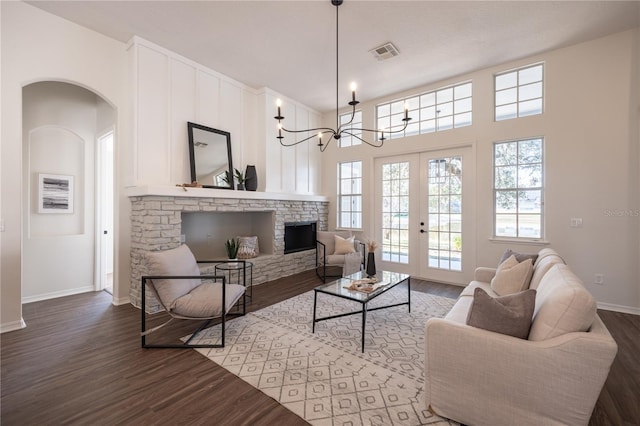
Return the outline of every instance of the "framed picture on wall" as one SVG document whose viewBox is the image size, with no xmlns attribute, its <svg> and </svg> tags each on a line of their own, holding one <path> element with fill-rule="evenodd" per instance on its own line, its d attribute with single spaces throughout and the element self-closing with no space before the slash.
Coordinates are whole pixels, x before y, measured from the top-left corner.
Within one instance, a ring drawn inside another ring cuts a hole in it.
<svg viewBox="0 0 640 426">
<path fill-rule="evenodd" d="M 38 213 L 73 213 L 74 177 L 68 175 L 42 174 L 38 174 Z"/>
</svg>

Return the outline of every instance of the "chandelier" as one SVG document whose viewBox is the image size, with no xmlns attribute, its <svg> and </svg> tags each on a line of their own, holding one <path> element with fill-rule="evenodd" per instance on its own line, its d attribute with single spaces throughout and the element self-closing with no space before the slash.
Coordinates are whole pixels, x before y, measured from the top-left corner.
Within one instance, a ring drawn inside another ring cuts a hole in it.
<svg viewBox="0 0 640 426">
<path fill-rule="evenodd" d="M 332 5 L 336 6 L 336 125 L 335 129 L 323 127 L 300 130 L 293 130 L 283 127 L 282 121 L 285 117 L 281 114 L 282 101 L 279 98 L 276 103 L 277 109 L 277 114 L 274 118 L 278 121 L 278 134 L 277 138 L 282 146 L 288 147 L 297 145 L 317 137 L 318 139 L 318 147 L 322 153 L 327 148 L 332 139 L 340 140 L 343 135 L 353 137 L 368 145 L 378 148 L 382 147 L 386 139 L 385 134 L 399 133 L 404 131 L 411 119 L 408 115 L 408 107 L 405 103 L 404 116 L 403 120 L 404 126 L 400 129 L 375 129 L 357 128 L 351 127 L 356 111 L 356 106 L 360 103 L 356 99 L 356 84 L 351 82 L 351 99 L 348 103 L 351 108 L 351 117 L 349 121 L 345 123 L 341 123 L 339 111 L 339 36 L 338 15 L 339 7 L 343 2 L 343 0 L 331 0 Z M 314 134 L 299 141 L 288 143 L 284 142 L 283 132 L 292 134 L 301 133 L 314 133 Z M 357 135 L 361 135 L 365 132 L 370 132 L 377 141 L 371 142 Z M 323 144 L 323 136 L 328 134 L 328 139 Z"/>
</svg>

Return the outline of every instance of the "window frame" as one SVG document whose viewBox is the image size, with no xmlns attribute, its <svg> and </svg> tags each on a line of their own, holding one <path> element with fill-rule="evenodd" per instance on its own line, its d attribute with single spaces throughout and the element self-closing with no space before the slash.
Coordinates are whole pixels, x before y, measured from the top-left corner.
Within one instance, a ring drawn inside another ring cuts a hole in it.
<svg viewBox="0 0 640 426">
<path fill-rule="evenodd" d="M 545 62 L 539 62 L 504 71 L 494 74 L 493 79 L 494 88 L 493 92 L 494 96 L 494 122 L 498 122 L 544 114 L 545 110 Z M 538 83 L 541 85 L 540 91 L 541 95 L 539 97 L 522 100 L 519 99 L 521 88 Z M 521 84 L 520 81 L 520 73 L 526 70 L 532 69 L 537 67 L 541 67 L 541 79 Z M 521 114 L 521 104 L 525 102 L 529 102 L 540 98 L 540 112 L 531 114 Z M 515 74 L 516 84 L 512 86 L 503 87 L 499 91 L 497 81 L 499 77 L 508 75 Z M 515 90 L 516 101 L 504 103 L 498 105 L 498 97 L 499 93 L 503 93 L 509 90 Z M 508 105 L 515 105 L 516 109 L 516 115 L 502 118 L 498 118 L 498 108 L 503 107 Z"/>
<path fill-rule="evenodd" d="M 338 142 L 338 146 L 341 148 L 346 148 L 361 145 L 362 141 L 350 135 L 342 136 L 341 137 Z M 362 128 L 362 110 L 355 110 L 353 122 L 348 127 L 342 130 L 348 130 L 354 127 L 360 129 Z M 352 113 L 351 111 L 344 113 L 339 115 L 339 120 L 341 124 L 344 116 L 347 120 L 351 117 Z M 362 131 L 358 131 L 357 134 L 362 138 Z M 349 140 L 349 144 L 345 144 L 345 140 Z"/>
<path fill-rule="evenodd" d="M 341 229 L 362 230 L 363 211 L 363 167 L 363 160 L 350 160 L 337 163 L 337 191 L 336 228 Z M 342 165 L 351 164 L 351 170 L 353 171 L 353 163 L 360 163 L 360 176 L 354 177 L 352 172 L 351 176 L 347 177 L 342 177 Z M 343 181 L 351 181 L 352 192 L 343 195 L 342 189 L 342 185 Z M 346 213 L 350 214 L 351 221 L 351 226 L 343 226 L 342 221 L 342 217 Z M 358 197 L 360 201 L 360 210 L 353 210 L 353 197 Z M 343 197 L 347 197 L 351 197 L 351 203 L 346 210 L 343 205 Z M 360 182 L 360 191 L 355 193 L 353 190 L 354 184 L 358 179 Z M 353 222 L 354 214 L 359 219 L 360 227 L 353 227 Z"/>
<path fill-rule="evenodd" d="M 493 213 L 493 239 L 498 240 L 506 240 L 524 242 L 545 242 L 545 139 L 542 135 L 494 142 L 492 145 L 492 191 Z M 516 183 L 514 187 L 504 188 L 496 188 L 496 173 L 498 167 L 514 167 L 514 164 L 496 166 L 496 147 L 501 144 L 514 143 L 518 144 L 517 149 L 515 166 L 518 172 L 521 165 L 530 165 L 539 163 L 520 163 L 518 158 L 519 146 L 521 142 L 533 141 L 534 140 L 540 140 L 541 147 L 540 158 L 540 182 L 539 186 L 520 186 L 518 183 L 518 177 L 516 174 Z M 497 230 L 498 221 L 497 202 L 497 193 L 505 191 L 540 191 L 540 211 L 535 215 L 539 215 L 540 235 L 536 237 L 526 236 L 520 236 L 519 224 L 521 215 L 530 216 L 535 214 L 530 213 L 525 214 L 518 211 L 518 200 L 516 197 L 516 211 L 513 213 L 516 217 L 516 236 L 508 235 L 498 235 Z"/>
<path fill-rule="evenodd" d="M 446 86 L 433 90 L 419 93 L 377 104 L 375 108 L 375 121 L 377 129 L 393 130 L 405 126 L 401 120 L 404 116 L 404 105 L 408 103 L 409 109 L 408 115 L 412 118 L 405 130 L 401 132 L 388 134 L 388 139 L 397 139 L 416 135 L 439 132 L 473 125 L 473 80 L 467 80 Z M 456 95 L 457 90 L 462 91 L 468 85 L 469 96 Z M 456 122 L 456 119 L 464 115 L 469 115 L 468 121 Z M 451 111 L 445 115 L 439 115 L 445 107 Z M 451 118 L 451 125 L 445 126 L 446 118 Z M 381 110 L 388 108 L 389 112 L 381 116 Z M 468 104 L 468 109 L 459 110 L 463 107 L 463 102 Z M 381 126 L 381 120 L 387 120 L 386 126 Z M 450 100 L 446 94 L 449 90 L 452 94 Z M 433 103 L 427 103 L 429 98 L 433 98 Z M 433 127 L 426 126 L 433 121 Z"/>
</svg>

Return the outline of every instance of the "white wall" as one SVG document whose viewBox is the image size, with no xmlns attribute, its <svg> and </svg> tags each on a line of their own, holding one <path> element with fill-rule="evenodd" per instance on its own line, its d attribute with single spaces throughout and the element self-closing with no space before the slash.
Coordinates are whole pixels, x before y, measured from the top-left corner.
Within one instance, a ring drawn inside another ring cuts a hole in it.
<svg viewBox="0 0 640 426">
<path fill-rule="evenodd" d="M 284 128 L 292 130 L 314 128 L 318 127 L 321 117 L 319 113 L 295 101 L 268 89 L 263 89 L 259 103 L 261 107 L 263 124 L 261 129 L 264 140 L 263 144 L 264 150 L 262 158 L 264 159 L 267 183 L 265 190 L 269 192 L 282 192 L 308 194 L 320 194 L 321 158 L 316 146 L 316 141 L 312 140 L 289 147 L 283 147 L 276 137 L 278 133 L 277 122 L 274 118 L 277 114 L 276 99 L 282 99 L 281 115 L 285 118 L 282 122 Z M 283 144 L 293 144 L 308 137 L 307 133 L 295 134 L 288 134 L 283 131 Z"/>
<path fill-rule="evenodd" d="M 374 128 L 375 105 L 407 95 L 433 90 L 467 80 L 473 80 L 473 126 L 389 141 L 380 149 L 363 146 L 340 149 L 334 144 L 322 154 L 324 176 L 321 189 L 331 200 L 330 225 L 335 228 L 336 165 L 339 161 L 362 160 L 365 172 L 363 201 L 366 211 L 374 208 L 372 175 L 374 158 L 471 144 L 476 154 L 476 198 L 475 213 L 477 266 L 494 266 L 504 250 L 511 247 L 518 251 L 538 251 L 543 245 L 492 241 L 493 218 L 492 195 L 492 146 L 494 142 L 543 135 L 545 142 L 545 238 L 552 247 L 558 250 L 603 307 L 640 313 L 640 223 L 640 180 L 637 175 L 640 164 L 638 133 L 639 97 L 638 30 L 621 33 L 540 55 L 486 69 L 362 104 L 364 127 Z M 543 115 L 498 122 L 493 121 L 493 74 L 540 61 L 545 62 L 545 111 Z M 365 214 L 363 233 L 375 236 L 371 214 Z M 569 228 L 570 218 L 583 218 L 583 228 Z M 604 274 L 605 284 L 601 286 L 593 283 L 596 272 Z M 325 124 L 333 123 L 335 116 L 332 112 L 322 117 Z"/>
<path fill-rule="evenodd" d="M 1 195 L 2 203 L 0 216 L 6 225 L 5 231 L 0 234 L 1 241 L 0 327 L 3 332 L 23 326 L 21 315 L 22 271 L 24 260 L 22 256 L 22 230 L 25 225 L 22 220 L 22 194 L 26 192 L 23 180 L 22 88 L 37 81 L 63 81 L 85 87 L 108 101 L 117 110 L 116 139 L 123 145 L 129 143 L 120 132 L 126 123 L 122 122 L 122 112 L 126 111 L 127 75 L 125 45 L 121 43 L 54 16 L 21 2 L 1 2 L 1 47 L 2 57 L 1 70 L 2 110 Z M 116 220 L 116 241 L 118 257 L 116 261 L 116 271 L 114 297 L 128 297 L 129 258 L 128 253 L 128 222 L 123 224 L 121 214 Z M 118 158 L 119 164 L 127 164 L 123 159 Z M 124 284 L 125 292 L 118 286 Z M 124 214 L 128 221 L 128 210 Z"/>
<path fill-rule="evenodd" d="M 251 131 L 257 117 L 256 91 L 236 81 L 159 46 L 135 36 L 128 46 L 129 59 L 132 64 L 132 102 L 134 106 L 131 121 L 136 124 L 132 134 L 133 146 L 133 174 L 128 184 L 132 186 L 151 185 L 173 185 L 191 182 L 187 126 L 189 121 L 231 133 L 233 167 L 243 171 L 247 164 L 246 152 L 251 152 L 258 143 L 255 132 Z"/>
<path fill-rule="evenodd" d="M 259 191 L 311 194 L 318 194 L 319 156 L 304 143 L 293 149 L 282 149 L 272 131 L 275 127 L 275 99 L 282 96 L 266 88 L 257 90 L 141 38 L 133 37 L 128 48 L 129 59 L 132 64 L 133 100 L 134 109 L 131 120 L 135 125 L 132 135 L 133 145 L 133 174 L 127 185 L 172 185 L 190 182 L 187 130 L 188 121 L 230 132 L 234 168 L 244 171 L 247 164 L 256 165 Z M 292 128 L 316 127 L 321 115 L 294 101 L 285 98 L 286 123 Z"/>
</svg>

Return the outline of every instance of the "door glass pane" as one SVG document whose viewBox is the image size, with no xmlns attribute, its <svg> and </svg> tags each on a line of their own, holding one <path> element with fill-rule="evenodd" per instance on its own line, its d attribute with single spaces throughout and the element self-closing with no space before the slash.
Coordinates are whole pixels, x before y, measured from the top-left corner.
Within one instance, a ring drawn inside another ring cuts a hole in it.
<svg viewBox="0 0 640 426">
<path fill-rule="evenodd" d="M 428 267 L 452 271 L 462 271 L 462 229 L 461 216 L 463 207 L 462 198 L 462 157 L 456 157 L 447 157 L 430 160 L 428 170 L 428 185 L 429 191 L 428 198 L 429 248 Z"/>
<path fill-rule="evenodd" d="M 382 165 L 382 186 L 383 190 L 382 201 L 382 260 L 405 264 L 409 264 L 409 162 L 396 162 Z"/>
</svg>

